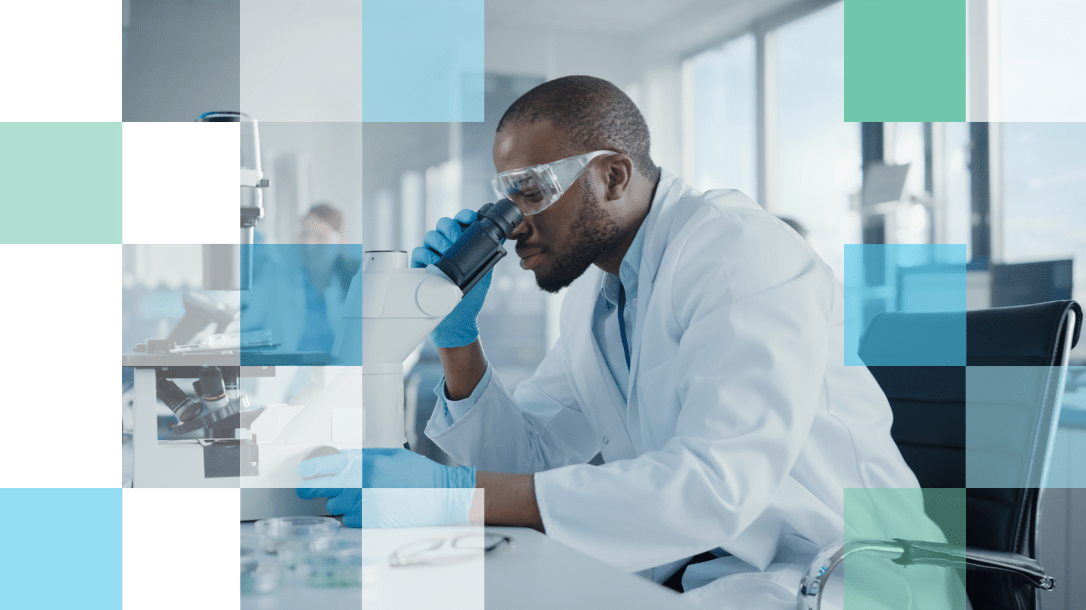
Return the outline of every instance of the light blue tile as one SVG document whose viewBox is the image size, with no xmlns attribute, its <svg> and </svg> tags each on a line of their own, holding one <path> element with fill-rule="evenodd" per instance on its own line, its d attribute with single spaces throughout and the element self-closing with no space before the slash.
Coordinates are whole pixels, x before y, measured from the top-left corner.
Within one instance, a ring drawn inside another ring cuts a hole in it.
<svg viewBox="0 0 1086 610">
<path fill-rule="evenodd" d="M 912 244 L 892 245 L 845 245 L 845 364 L 851 366 L 961 366 L 965 364 L 966 340 L 966 250 L 963 244 L 916 245 Z M 876 317 L 884 311 L 923 315 L 898 320 L 894 325 L 880 327 L 881 332 L 866 335 Z"/>
<path fill-rule="evenodd" d="M 4 608 L 70 608 L 114 610 L 122 607 L 122 489 L 58 489 L 0 489 L 0 518 L 9 525 L 5 540 L 0 581 L 3 586 Z"/>
<path fill-rule="evenodd" d="M 312 355 L 317 354 L 331 355 L 340 331 L 345 299 L 351 282 L 359 269 L 364 250 L 361 244 L 337 245 L 256 244 L 252 246 L 253 256 L 251 289 L 240 291 L 240 320 L 242 332 L 269 331 L 277 349 L 242 348 L 241 360 L 243 365 L 311 366 L 330 363 Z M 312 274 L 325 267 L 327 276 L 321 287 L 313 286 Z M 339 361 L 340 365 L 361 366 L 359 349 L 357 361 Z M 282 352 L 298 354 L 283 359 Z"/>
<path fill-rule="evenodd" d="M 364 121 L 381 122 L 483 122 L 484 68 L 484 0 L 365 0 L 363 4 L 363 109 Z"/>
</svg>

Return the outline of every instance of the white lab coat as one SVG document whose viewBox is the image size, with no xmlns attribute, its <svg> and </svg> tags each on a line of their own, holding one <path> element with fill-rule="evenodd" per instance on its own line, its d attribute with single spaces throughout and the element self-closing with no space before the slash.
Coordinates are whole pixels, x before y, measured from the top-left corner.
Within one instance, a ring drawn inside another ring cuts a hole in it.
<svg viewBox="0 0 1086 610">
<path fill-rule="evenodd" d="M 576 549 L 627 571 L 646 571 L 661 583 L 688 557 L 720 546 L 734 556 L 689 568 L 687 576 L 724 578 L 687 594 L 718 607 L 793 607 L 799 576 L 817 549 L 843 536 L 844 488 L 917 488 L 917 482 L 890 437 L 892 414 L 886 399 L 867 368 L 843 366 L 843 295 L 831 270 L 796 233 L 736 190 L 699 192 L 665 171 L 646 220 L 626 402 L 622 399 L 592 334 L 592 312 L 605 274 L 594 266 L 570 287 L 561 311 L 559 339 L 532 377 L 509 394 L 495 374 L 470 411 L 454 422 L 441 399 L 425 433 L 456 460 L 486 471 L 534 473 L 536 497 L 547 535 Z M 936 526 L 926 519 L 903 519 L 901 525 L 864 530 L 864 534 L 943 540 Z M 923 512 L 919 491 L 901 510 Z M 602 467 L 583 464 L 599 450 L 607 461 Z"/>
</svg>

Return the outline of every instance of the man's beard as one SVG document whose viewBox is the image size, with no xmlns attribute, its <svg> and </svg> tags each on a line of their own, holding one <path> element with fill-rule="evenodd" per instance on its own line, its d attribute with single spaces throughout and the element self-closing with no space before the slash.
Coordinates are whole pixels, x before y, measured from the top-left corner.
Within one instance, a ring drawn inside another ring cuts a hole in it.
<svg viewBox="0 0 1086 610">
<path fill-rule="evenodd" d="M 604 253 L 613 249 L 624 238 L 624 231 L 599 206 L 597 197 L 586 188 L 581 198 L 578 215 L 574 222 L 572 236 L 564 252 L 553 257 L 550 272 L 545 275 L 537 273 L 536 279 L 538 287 L 548 292 L 555 293 L 568 286 L 579 277 Z"/>
</svg>

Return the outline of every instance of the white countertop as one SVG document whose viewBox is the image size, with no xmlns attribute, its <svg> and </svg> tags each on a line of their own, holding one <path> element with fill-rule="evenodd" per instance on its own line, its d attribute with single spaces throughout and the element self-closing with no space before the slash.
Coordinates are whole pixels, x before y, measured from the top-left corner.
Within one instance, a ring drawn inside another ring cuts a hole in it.
<svg viewBox="0 0 1086 610">
<path fill-rule="evenodd" d="M 241 610 L 281 610 L 307 608 L 326 610 L 365 608 L 426 610 L 431 608 L 444 610 L 493 608 L 587 610 L 610 608 L 663 610 L 691 608 L 679 595 L 649 581 L 594 560 L 534 530 L 522 528 L 485 528 L 489 531 L 513 537 L 513 546 L 487 557 L 442 565 L 382 567 L 374 584 L 361 588 L 325 589 L 309 587 L 294 572 L 284 571 L 281 588 L 274 593 L 242 596 Z M 394 550 L 409 543 L 430 538 L 453 536 L 480 530 L 474 527 L 443 527 L 383 529 L 342 529 L 338 536 L 360 540 L 367 555 L 385 561 Z M 256 550 L 262 569 L 274 569 L 278 564 L 277 555 L 263 553 L 253 523 L 241 523 L 241 544 Z"/>
</svg>

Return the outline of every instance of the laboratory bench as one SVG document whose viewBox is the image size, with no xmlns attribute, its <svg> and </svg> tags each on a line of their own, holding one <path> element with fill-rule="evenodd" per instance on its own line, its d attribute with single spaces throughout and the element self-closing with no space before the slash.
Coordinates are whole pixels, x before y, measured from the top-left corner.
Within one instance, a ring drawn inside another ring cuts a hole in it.
<svg viewBox="0 0 1086 610">
<path fill-rule="evenodd" d="M 246 594 L 241 597 L 241 610 L 293 610 L 299 608 L 319 608 L 323 610 L 378 608 L 385 610 L 440 608 L 444 610 L 480 610 L 484 608 L 530 610 L 536 609 L 595 610 L 606 608 L 677 610 L 693 608 L 680 595 L 642 578 L 597 561 L 532 529 L 523 528 L 489 527 L 484 530 L 512 538 L 512 545 L 488 555 L 452 563 L 390 567 L 387 560 L 395 550 L 418 541 L 481 532 L 482 528 L 470 525 L 420 528 L 369 529 L 342 528 L 337 536 L 361 541 L 365 555 L 380 560 L 381 565 L 373 574 L 374 581 L 359 588 L 317 588 L 306 585 L 297 571 L 283 570 L 278 590 L 262 594 Z M 259 570 L 276 569 L 280 562 L 276 555 L 263 552 L 254 523 L 241 523 L 241 545 L 255 550 L 260 562 Z"/>
</svg>

